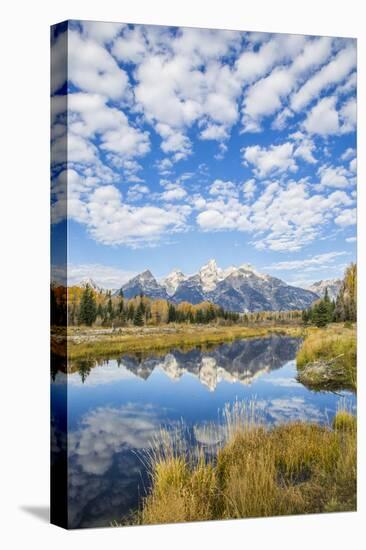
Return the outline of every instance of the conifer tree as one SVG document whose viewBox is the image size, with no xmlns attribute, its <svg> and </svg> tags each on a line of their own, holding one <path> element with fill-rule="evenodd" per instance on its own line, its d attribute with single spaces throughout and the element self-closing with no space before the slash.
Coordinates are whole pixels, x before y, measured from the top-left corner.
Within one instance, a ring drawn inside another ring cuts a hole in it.
<svg viewBox="0 0 366 550">
<path fill-rule="evenodd" d="M 94 294 L 92 290 L 88 284 L 87 284 L 83 293 L 80 303 L 79 322 L 88 326 L 90 326 L 95 322 L 97 314 L 97 308 L 95 299 Z"/>
<path fill-rule="evenodd" d="M 328 324 L 329 320 L 329 313 L 328 309 L 327 304 L 325 300 L 321 300 L 317 306 L 316 310 L 315 319 L 314 321 L 317 327 L 324 327 Z"/>
<path fill-rule="evenodd" d="M 134 325 L 137 326 L 143 326 L 144 324 L 144 314 L 142 304 L 140 303 L 136 310 L 136 311 L 134 319 Z"/>
<path fill-rule="evenodd" d="M 175 322 L 177 317 L 176 312 L 175 306 L 174 305 L 170 303 L 169 305 L 168 314 L 168 323 L 170 323 Z"/>
</svg>

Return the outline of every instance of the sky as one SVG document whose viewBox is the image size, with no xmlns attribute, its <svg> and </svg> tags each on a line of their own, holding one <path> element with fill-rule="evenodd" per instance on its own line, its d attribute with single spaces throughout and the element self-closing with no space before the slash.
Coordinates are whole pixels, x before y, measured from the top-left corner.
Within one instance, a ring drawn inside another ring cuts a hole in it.
<svg viewBox="0 0 366 550">
<path fill-rule="evenodd" d="M 194 273 L 212 257 L 224 268 L 248 263 L 291 284 L 306 287 L 316 280 L 341 277 L 346 266 L 356 258 L 356 39 L 107 23 L 73 21 L 52 29 L 53 76 L 52 81 L 52 218 L 54 239 L 60 239 L 68 226 L 68 278 L 71 285 L 89 276 L 102 286 L 115 289 L 134 275 L 148 268 L 159 279 L 177 267 L 187 274 Z M 66 43 L 68 47 L 68 74 L 62 68 Z"/>
</svg>

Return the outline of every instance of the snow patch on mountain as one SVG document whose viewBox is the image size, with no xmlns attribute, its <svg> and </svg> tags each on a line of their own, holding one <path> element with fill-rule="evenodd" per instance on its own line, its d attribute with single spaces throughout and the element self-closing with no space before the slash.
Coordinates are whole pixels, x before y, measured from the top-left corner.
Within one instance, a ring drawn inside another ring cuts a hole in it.
<svg viewBox="0 0 366 550">
<path fill-rule="evenodd" d="M 314 282 L 313 284 L 308 287 L 308 291 L 309 290 L 317 294 L 321 298 L 323 298 L 327 288 L 329 297 L 331 300 L 335 300 L 340 290 L 342 283 L 342 279 L 325 279 L 327 280 L 322 280 Z"/>
</svg>

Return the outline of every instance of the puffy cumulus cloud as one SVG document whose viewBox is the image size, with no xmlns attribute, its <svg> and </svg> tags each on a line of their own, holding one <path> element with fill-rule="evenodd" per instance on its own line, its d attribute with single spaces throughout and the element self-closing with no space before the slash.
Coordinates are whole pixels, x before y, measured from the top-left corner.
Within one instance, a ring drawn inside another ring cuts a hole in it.
<svg viewBox="0 0 366 550">
<path fill-rule="evenodd" d="M 314 106 L 308 114 L 306 119 L 304 122 L 304 127 L 310 134 L 318 134 L 324 136 L 339 133 L 339 115 L 336 106 L 336 96 L 330 96 L 322 99 Z"/>
<path fill-rule="evenodd" d="M 172 170 L 173 164 L 172 160 L 166 157 L 157 161 L 156 160 L 155 166 L 160 174 L 164 176 L 166 176 L 170 174 Z"/>
<path fill-rule="evenodd" d="M 320 194 L 310 194 L 308 187 L 304 182 L 291 182 L 284 187 L 278 187 L 264 193 L 253 206 L 253 213 L 251 220 L 255 227 L 262 237 L 256 240 L 255 245 L 258 249 L 270 249 L 276 251 L 296 251 L 313 241 L 324 229 L 327 225 L 343 207 L 352 203 L 347 194 L 341 191 L 336 191 L 327 196 Z"/>
<path fill-rule="evenodd" d="M 191 142 L 187 136 L 183 132 L 177 131 L 173 129 L 168 125 L 159 123 L 156 127 L 156 131 L 160 134 L 163 139 L 161 147 L 164 152 L 168 154 L 172 152 L 173 156 L 170 162 L 175 162 L 185 158 L 191 154 Z"/>
<path fill-rule="evenodd" d="M 147 41 L 142 27 L 137 26 L 133 28 L 127 27 L 123 31 L 122 35 L 115 40 L 112 49 L 113 55 L 120 61 L 124 63 L 131 63 L 136 64 L 142 61 L 147 51 Z"/>
<path fill-rule="evenodd" d="M 342 134 L 354 131 L 356 124 L 356 102 L 355 98 L 351 98 L 344 103 L 338 110 L 337 107 L 337 96 L 327 96 L 320 100 L 309 112 L 303 124 L 304 128 L 310 133 L 325 136 L 333 134 Z"/>
<path fill-rule="evenodd" d="M 313 270 L 317 270 L 321 268 L 325 268 L 330 266 L 334 263 L 336 259 L 347 254 L 348 253 L 343 251 L 341 252 L 332 252 L 315 255 L 310 258 L 306 258 L 301 260 L 297 260 L 283 261 L 272 264 L 266 267 L 266 269 L 277 270 L 293 270 L 297 271 L 306 269 L 308 271 Z"/>
<path fill-rule="evenodd" d="M 290 103 L 291 108 L 297 112 L 303 109 L 313 100 L 316 99 L 323 90 L 333 85 L 343 81 L 356 65 L 356 48 L 353 39 L 351 43 L 337 53 L 328 64 L 323 67 L 300 88 L 292 97 Z"/>
<path fill-rule="evenodd" d="M 356 174 L 357 170 L 357 159 L 355 158 L 351 160 L 349 164 L 349 169 L 351 173 Z"/>
<path fill-rule="evenodd" d="M 202 139 L 221 140 L 227 138 L 229 128 L 236 122 L 238 115 L 237 98 L 241 91 L 240 83 L 235 76 L 230 64 L 222 62 L 222 58 L 240 46 L 240 33 L 228 31 L 216 31 L 183 28 L 173 33 L 160 35 L 160 49 L 150 38 L 146 30 L 134 37 L 133 54 L 137 63 L 135 73 L 136 82 L 135 95 L 138 105 L 146 118 L 154 126 L 163 139 L 162 148 L 166 153 L 176 150 L 171 148 L 172 135 L 177 134 L 181 137 L 179 142 L 184 144 L 185 131 L 195 122 L 200 122 Z M 115 45 L 115 52 L 119 48 L 128 48 L 123 36 Z M 184 148 L 184 155 L 190 154 L 188 150 Z"/>
<path fill-rule="evenodd" d="M 341 129 L 341 133 L 347 133 L 352 131 L 355 129 L 357 121 L 357 109 L 356 100 L 354 97 L 349 99 L 346 103 L 344 103 L 340 109 L 340 115 L 343 123 Z"/>
<path fill-rule="evenodd" d="M 295 140 L 294 157 L 298 157 L 311 164 L 317 164 L 317 159 L 315 158 L 313 153 L 316 151 L 316 147 L 314 141 L 306 135 L 299 131 L 290 135 L 289 137 Z"/>
<path fill-rule="evenodd" d="M 90 38 L 102 44 L 112 42 L 121 31 L 125 28 L 125 24 L 109 22 L 107 23 L 101 22 L 87 21 L 83 21 L 81 24 L 83 36 Z"/>
<path fill-rule="evenodd" d="M 244 114 L 243 118 L 244 130 L 251 131 L 259 129 L 259 122 L 262 117 L 267 116 L 279 110 L 282 104 L 282 98 L 288 94 L 291 87 L 291 77 L 286 69 L 282 68 L 276 68 L 269 76 L 255 83 L 250 89 L 245 97 L 243 110 Z"/>
<path fill-rule="evenodd" d="M 304 37 L 293 36 L 292 38 L 295 47 L 290 57 L 291 63 L 284 65 L 276 66 L 269 75 L 260 79 L 251 86 L 246 93 L 243 104 L 243 118 L 244 130 L 249 131 L 260 130 L 260 122 L 263 117 L 271 115 L 279 110 L 288 96 L 310 71 L 322 64 L 330 56 L 332 45 L 332 40 L 327 37 L 305 41 Z M 282 129 L 285 125 L 287 118 L 292 116 L 291 111 L 286 107 L 274 122 L 274 126 Z"/>
<path fill-rule="evenodd" d="M 199 213 L 197 217 L 197 224 L 205 231 L 235 230 L 244 231 L 251 229 L 251 225 L 248 218 L 249 218 L 250 211 L 249 207 L 240 203 L 238 199 L 230 198 L 227 201 L 220 199 L 216 201 L 211 201 L 206 203 L 204 211 Z"/>
<path fill-rule="evenodd" d="M 88 232 L 96 241 L 108 245 L 118 245 L 122 244 L 133 247 L 146 246 L 153 246 L 159 239 L 167 237 L 170 233 L 185 230 L 187 219 L 191 209 L 187 204 L 174 207 L 170 204 L 168 208 L 152 205 L 135 206 L 128 204 L 128 200 L 138 200 L 140 195 L 146 195 L 149 189 L 145 186 L 132 186 L 127 193 L 127 200 L 124 202 L 121 192 L 113 185 L 96 186 L 91 178 L 90 185 L 87 179 L 73 171 L 74 182 L 71 186 L 69 178 L 68 191 L 68 217 L 85 225 Z M 62 201 L 66 199 L 61 195 L 55 205 L 55 216 L 59 216 L 58 222 L 64 213 L 62 207 Z"/>
<path fill-rule="evenodd" d="M 256 188 L 256 184 L 254 179 L 252 178 L 243 183 L 242 187 L 242 191 L 246 199 L 250 199 L 254 196 Z"/>
<path fill-rule="evenodd" d="M 92 237 L 99 242 L 110 245 L 117 244 L 125 244 L 135 247 L 143 245 L 152 245 L 163 236 L 171 232 L 182 231 L 185 227 L 187 212 L 186 208 L 174 208 L 170 206 L 169 209 L 151 205 L 146 205 L 139 207 L 131 206 L 122 201 L 121 193 L 115 186 L 110 185 L 97 188 L 82 205 L 86 212 L 86 222 L 88 230 Z"/>
<path fill-rule="evenodd" d="M 264 41 L 256 51 L 253 50 L 245 51 L 239 56 L 236 62 L 236 71 L 239 79 L 244 83 L 249 84 L 267 74 L 276 64 L 280 64 L 291 59 L 291 57 L 299 53 L 305 42 L 305 37 L 298 35 L 275 35 L 267 41 Z"/>
<path fill-rule="evenodd" d="M 346 161 L 351 159 L 356 156 L 356 152 L 354 148 L 348 147 L 341 156 L 341 160 Z"/>
<path fill-rule="evenodd" d="M 223 197 L 238 197 L 238 191 L 237 187 L 233 182 L 229 181 L 223 181 L 219 179 L 216 179 L 211 186 L 209 192 L 210 195 L 218 196 Z"/>
<path fill-rule="evenodd" d="M 354 181 L 350 178 L 350 174 L 348 170 L 341 166 L 335 167 L 326 165 L 322 165 L 317 172 L 320 177 L 320 184 L 328 187 L 343 188 L 348 187 Z"/>
<path fill-rule="evenodd" d="M 178 184 L 171 183 L 167 183 L 165 186 L 165 190 L 161 195 L 162 200 L 167 202 L 180 200 L 186 197 L 188 195 L 187 194 L 184 188 Z"/>
<path fill-rule="evenodd" d="M 267 176 L 272 173 L 279 173 L 289 171 L 294 172 L 298 169 L 293 157 L 293 151 L 294 147 L 292 143 L 288 142 L 281 145 L 272 145 L 267 148 L 256 145 L 242 148 L 241 150 L 245 164 L 250 164 L 254 167 L 253 170 L 256 175 L 262 178 Z"/>
<path fill-rule="evenodd" d="M 109 152 L 118 154 L 120 156 L 130 157 L 139 156 L 146 154 L 150 148 L 148 136 L 148 132 L 143 132 L 131 125 L 128 118 L 122 110 L 116 108 L 110 107 L 106 104 L 106 98 L 98 94 L 74 93 L 69 95 L 68 101 L 69 123 L 68 127 L 71 135 L 78 136 L 79 139 L 91 140 L 97 136 L 100 137 L 100 148 Z"/>
<path fill-rule="evenodd" d="M 335 216 L 341 215 L 342 209 L 352 204 L 352 200 L 344 191 L 335 191 L 326 196 L 322 194 L 310 194 L 311 187 L 304 182 L 290 182 L 283 186 L 276 182 L 268 184 L 255 200 L 244 204 L 234 197 L 230 196 L 226 197 L 220 196 L 216 199 L 205 199 L 197 196 L 191 206 L 200 211 L 197 216 L 197 224 L 205 231 L 237 230 L 254 234 L 254 246 L 261 250 L 269 249 L 275 251 L 294 251 L 299 250 L 321 235 L 323 231 Z"/>
<path fill-rule="evenodd" d="M 356 208 L 352 208 L 354 209 L 347 209 L 342 211 L 335 219 L 335 223 L 340 226 L 346 226 L 355 225 L 357 222 L 357 213 Z"/>
<path fill-rule="evenodd" d="M 129 88 L 129 83 L 127 74 L 118 64 L 108 50 L 96 41 L 83 36 L 75 30 L 68 32 L 68 79 L 81 90 L 86 92 L 102 94 L 113 99 L 121 99 L 128 96 Z"/>
<path fill-rule="evenodd" d="M 148 187 L 145 185 L 138 184 L 130 186 L 127 192 L 127 200 L 131 202 L 138 201 L 144 198 L 144 196 L 148 194 L 150 191 Z"/>
<path fill-rule="evenodd" d="M 208 124 L 204 130 L 202 131 L 200 135 L 201 139 L 206 140 L 216 140 L 218 141 L 227 139 L 228 135 L 228 131 L 226 127 L 221 125 L 222 126 L 215 124 Z"/>
</svg>

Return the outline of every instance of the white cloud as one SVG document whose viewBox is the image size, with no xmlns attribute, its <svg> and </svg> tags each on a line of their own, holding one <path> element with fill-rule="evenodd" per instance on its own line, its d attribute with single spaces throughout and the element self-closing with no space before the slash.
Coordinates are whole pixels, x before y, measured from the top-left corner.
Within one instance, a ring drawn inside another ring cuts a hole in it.
<svg viewBox="0 0 366 550">
<path fill-rule="evenodd" d="M 120 191 L 114 185 L 106 185 L 97 188 L 86 196 L 81 196 L 76 199 L 75 212 L 69 211 L 70 217 L 85 224 L 90 235 L 97 241 L 107 245 L 125 244 L 134 247 L 145 245 L 154 245 L 161 237 L 173 232 L 184 230 L 188 212 L 187 208 L 174 208 L 170 205 L 169 210 L 161 207 L 146 205 L 139 207 L 129 205 L 123 201 Z"/>
<path fill-rule="evenodd" d="M 349 170 L 354 174 L 356 174 L 357 170 L 357 159 L 355 158 L 351 160 L 349 166 Z"/>
<path fill-rule="evenodd" d="M 250 87 L 246 94 L 243 105 L 243 118 L 244 130 L 251 131 L 260 128 L 260 119 L 278 111 L 282 106 L 284 100 L 309 71 L 322 64 L 330 56 L 332 40 L 326 37 L 317 39 L 305 41 L 301 40 L 297 44 L 303 48 L 299 54 L 293 58 L 291 65 L 282 65 L 275 67 L 271 73 L 267 76 L 258 81 Z M 291 117 L 292 113 L 287 107 L 279 115 L 275 121 L 273 126 L 281 129 L 285 126 L 287 118 Z"/>
<path fill-rule="evenodd" d="M 223 197 L 237 197 L 238 193 L 237 186 L 233 182 L 229 181 L 223 181 L 219 179 L 216 179 L 211 186 L 209 192 L 210 195 L 218 196 Z"/>
<path fill-rule="evenodd" d="M 335 167 L 324 165 L 320 167 L 317 173 L 320 175 L 320 183 L 325 186 L 339 188 L 345 188 L 349 186 L 352 182 L 349 177 L 349 172 L 345 168 L 341 166 Z"/>
<path fill-rule="evenodd" d="M 111 466 L 113 462 L 113 457 L 124 449 L 140 449 L 149 447 L 154 436 L 158 431 L 161 420 L 156 411 L 150 406 L 140 407 L 138 411 L 135 405 L 128 404 L 118 408 L 108 407 L 99 407 L 83 416 L 79 429 L 70 432 L 68 440 L 70 460 L 75 461 L 83 472 L 97 476 L 102 476 Z"/>
<path fill-rule="evenodd" d="M 132 63 L 136 64 L 141 62 L 147 53 L 147 44 L 142 28 L 137 26 L 131 29 L 127 27 L 124 30 L 123 35 L 115 40 L 113 45 L 112 52 L 115 57 L 120 61 L 124 63 Z"/>
<path fill-rule="evenodd" d="M 347 252 L 330 252 L 313 256 L 310 258 L 306 258 L 301 260 L 297 260 L 283 261 L 271 264 L 264 269 L 279 270 L 293 270 L 297 271 L 306 268 L 312 268 L 315 270 L 326 267 L 334 263 L 335 259 L 339 257 L 347 254 Z"/>
<path fill-rule="evenodd" d="M 251 229 L 251 225 L 249 221 L 250 208 L 246 205 L 240 203 L 238 199 L 230 197 L 226 201 L 221 198 L 217 200 L 206 202 L 204 211 L 197 216 L 197 223 L 204 231 L 233 230 L 246 231 Z"/>
<path fill-rule="evenodd" d="M 124 70 L 120 68 L 108 50 L 94 40 L 88 38 L 84 38 L 76 31 L 68 31 L 68 79 L 84 92 L 102 94 L 113 99 L 121 99 L 128 94 L 129 86 L 128 77 Z"/>
<path fill-rule="evenodd" d="M 335 222 L 337 225 L 344 226 L 355 225 L 357 220 L 356 218 L 357 214 L 356 212 L 356 208 L 352 209 L 348 209 L 344 210 L 335 218 Z"/>
<path fill-rule="evenodd" d="M 308 114 L 304 124 L 305 129 L 310 133 L 317 134 L 325 136 L 331 134 L 336 134 L 339 130 L 339 116 L 335 106 L 336 104 L 336 96 L 330 96 L 322 99 L 316 104 Z"/>
<path fill-rule="evenodd" d="M 265 177 L 271 173 L 280 173 L 289 170 L 293 172 L 297 171 L 297 165 L 293 158 L 293 144 L 288 142 L 278 146 L 272 145 L 267 148 L 256 145 L 242 148 L 241 150 L 245 162 L 253 165 L 254 167 L 253 172 L 259 177 Z"/>
<path fill-rule="evenodd" d="M 305 38 L 299 35 L 276 35 L 268 41 L 263 43 L 257 51 L 245 51 L 239 57 L 236 62 L 236 72 L 240 80 L 244 83 L 250 83 L 265 75 L 273 68 L 276 63 L 281 63 L 290 59 L 300 51 L 304 44 Z"/>
<path fill-rule="evenodd" d="M 89 139 L 97 135 L 101 138 L 100 148 L 119 155 L 128 157 L 135 156 L 140 156 L 146 154 L 150 148 L 148 136 L 148 132 L 143 132 L 131 126 L 127 117 L 122 110 L 107 106 L 105 97 L 97 94 L 74 93 L 69 95 L 68 103 L 69 119 L 69 129 L 70 133 L 84 139 Z"/>
<path fill-rule="evenodd" d="M 285 188 L 273 185 L 272 189 L 264 193 L 252 207 L 253 213 L 250 219 L 256 230 L 260 232 L 261 238 L 256 240 L 255 245 L 259 250 L 270 249 L 276 251 L 294 251 L 299 250 L 305 245 L 313 241 L 322 231 L 328 222 L 332 220 L 341 207 L 351 204 L 352 200 L 342 191 L 336 191 L 327 196 L 316 194 L 310 195 L 308 188 L 304 183 L 290 182 Z"/>
<path fill-rule="evenodd" d="M 328 64 L 323 67 L 313 76 L 292 96 L 290 104 L 292 109 L 298 112 L 303 109 L 309 102 L 318 97 L 321 91 L 330 86 L 338 83 L 344 80 L 351 71 L 356 66 L 356 49 L 353 43 L 341 50 Z"/>
<path fill-rule="evenodd" d="M 353 131 L 355 129 L 357 121 L 357 107 L 355 98 L 350 98 L 340 109 L 340 115 L 343 123 L 341 129 L 342 133 L 345 133 Z"/>
<path fill-rule="evenodd" d="M 244 195 L 246 199 L 250 199 L 254 196 L 256 188 L 255 180 L 252 178 L 243 183 L 242 190 Z"/>
<path fill-rule="evenodd" d="M 83 35 L 88 38 L 95 40 L 103 44 L 113 41 L 125 26 L 124 24 L 109 22 L 105 22 L 83 21 L 82 26 Z"/>
<path fill-rule="evenodd" d="M 204 140 L 218 140 L 218 141 L 226 139 L 228 136 L 228 131 L 227 129 L 224 125 L 210 124 L 200 133 L 200 138 Z"/>
<path fill-rule="evenodd" d="M 163 139 L 162 148 L 165 152 L 180 151 L 179 147 L 174 145 L 177 140 L 184 144 L 183 159 L 187 154 L 187 147 L 189 141 L 185 134 L 187 128 L 197 121 L 203 124 L 202 139 L 212 139 L 221 140 L 227 137 L 228 130 L 238 118 L 237 97 L 240 92 L 240 85 L 229 65 L 220 62 L 221 57 L 227 54 L 240 43 L 240 33 L 228 31 L 211 31 L 184 28 L 180 30 L 174 38 L 170 33 L 163 38 L 164 47 L 157 48 L 145 42 L 146 51 L 143 51 L 142 40 L 138 38 L 133 50 L 139 58 L 139 63 L 136 68 L 135 77 L 137 81 L 135 96 L 141 110 L 146 118 L 156 129 Z M 126 48 L 125 38 L 116 41 L 116 52 L 122 46 Z M 200 69 L 205 65 L 205 71 Z"/>
<path fill-rule="evenodd" d="M 247 232 L 254 234 L 254 246 L 260 250 L 270 249 L 276 251 L 294 251 L 299 250 L 320 236 L 326 227 L 335 217 L 340 215 L 343 207 L 351 205 L 353 201 L 342 191 L 335 191 L 326 196 L 319 194 L 310 194 L 310 187 L 303 182 L 290 182 L 285 186 L 274 182 L 267 185 L 264 190 L 254 202 L 242 204 L 237 198 L 231 196 L 227 197 L 221 196 L 216 199 L 205 200 L 197 197 L 193 203 L 194 207 L 201 211 L 197 217 L 197 223 L 204 231 L 235 230 Z"/>
<path fill-rule="evenodd" d="M 114 267 L 98 264 L 69 264 L 67 270 L 68 284 L 69 286 L 79 284 L 81 280 L 91 279 L 99 286 L 103 288 L 112 289 L 119 288 L 136 274 L 135 272 Z"/>
<path fill-rule="evenodd" d="M 149 188 L 147 186 L 139 184 L 137 184 L 130 187 L 129 188 L 127 194 L 127 200 L 132 202 L 140 200 L 145 197 L 144 196 L 150 192 Z"/>
<path fill-rule="evenodd" d="M 341 156 L 341 160 L 346 161 L 354 157 L 355 157 L 356 153 L 355 149 L 350 147 L 345 150 L 345 151 Z"/>
<path fill-rule="evenodd" d="M 161 194 L 161 198 L 166 202 L 179 200 L 184 198 L 187 194 L 183 187 L 180 186 L 180 185 L 168 183 L 166 186 L 166 190 Z"/>
<path fill-rule="evenodd" d="M 253 131 L 253 128 L 259 128 L 259 122 L 262 117 L 267 116 L 279 110 L 282 104 L 282 98 L 288 94 L 292 86 L 291 76 L 287 69 L 279 67 L 274 69 L 270 76 L 255 83 L 250 89 L 245 97 L 243 109 L 243 120 L 244 130 Z"/>
<path fill-rule="evenodd" d="M 352 243 L 357 241 L 357 237 L 355 236 L 351 236 L 353 237 L 349 237 L 345 239 L 347 241 L 345 242 Z"/>
<path fill-rule="evenodd" d="M 311 164 L 315 164 L 317 161 L 313 154 L 316 149 L 314 142 L 310 138 L 303 136 L 299 141 L 299 145 L 297 145 L 294 151 L 294 157 L 299 157 Z"/>
</svg>

